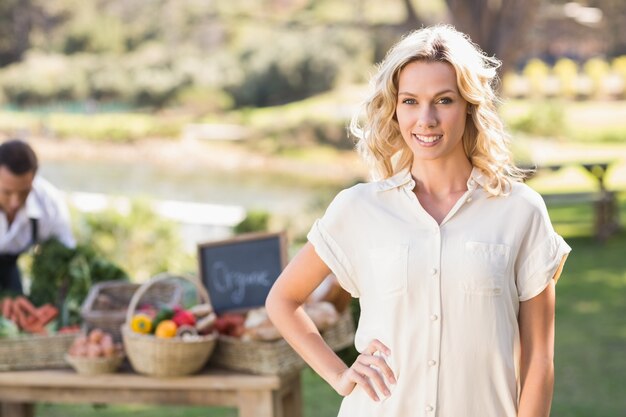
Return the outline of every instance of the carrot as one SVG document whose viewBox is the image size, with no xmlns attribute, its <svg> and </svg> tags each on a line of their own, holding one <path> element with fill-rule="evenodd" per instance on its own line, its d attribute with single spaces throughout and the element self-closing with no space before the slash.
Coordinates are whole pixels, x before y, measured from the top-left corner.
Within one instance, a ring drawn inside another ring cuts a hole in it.
<svg viewBox="0 0 626 417">
<path fill-rule="evenodd" d="M 25 318 L 22 311 L 18 308 L 14 308 L 13 310 L 13 314 L 14 318 L 13 320 L 18 327 L 23 329 L 25 324 L 25 322 L 24 324 Z"/>
<path fill-rule="evenodd" d="M 3 299 L 2 308 L 2 316 L 3 316 L 10 319 L 11 312 L 12 308 L 12 299 L 8 297 L 7 297 Z"/>
<path fill-rule="evenodd" d="M 47 324 L 55 318 L 57 317 L 58 313 L 58 309 L 50 304 L 45 304 L 37 309 L 37 316 L 44 325 Z"/>
<path fill-rule="evenodd" d="M 23 326 L 20 327 L 24 330 L 24 331 L 35 334 L 42 334 L 46 333 L 45 329 L 44 328 L 41 324 L 41 323 L 37 321 L 37 322 L 30 324 L 26 324 L 25 322 Z"/>
<path fill-rule="evenodd" d="M 15 304 L 25 313 L 28 315 L 37 315 L 37 310 L 33 305 L 26 297 L 22 296 L 19 296 L 14 299 Z"/>
<path fill-rule="evenodd" d="M 37 316 L 30 315 L 25 317 L 24 322 L 25 325 L 30 327 L 36 324 L 41 324 L 41 322 Z"/>
</svg>

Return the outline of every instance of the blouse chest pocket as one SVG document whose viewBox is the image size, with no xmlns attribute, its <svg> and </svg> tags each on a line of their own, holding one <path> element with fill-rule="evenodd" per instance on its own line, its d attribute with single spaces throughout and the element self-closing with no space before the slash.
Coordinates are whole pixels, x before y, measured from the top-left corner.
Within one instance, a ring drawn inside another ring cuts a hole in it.
<svg viewBox="0 0 626 417">
<path fill-rule="evenodd" d="M 505 281 L 505 276 L 510 254 L 510 249 L 507 245 L 469 241 L 465 243 L 463 267 L 465 275 L 462 281 L 462 288 L 467 293 L 497 296 L 503 292 Z"/>
<path fill-rule="evenodd" d="M 370 278 L 368 288 L 374 296 L 384 297 L 401 295 L 405 293 L 407 289 L 408 275 L 408 245 L 392 245 L 388 246 L 373 248 L 369 251 Z"/>
</svg>

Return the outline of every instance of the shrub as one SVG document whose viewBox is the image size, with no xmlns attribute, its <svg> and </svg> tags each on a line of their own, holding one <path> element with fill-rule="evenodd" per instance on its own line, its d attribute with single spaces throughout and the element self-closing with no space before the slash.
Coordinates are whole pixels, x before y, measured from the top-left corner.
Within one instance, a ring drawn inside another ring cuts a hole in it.
<svg viewBox="0 0 626 417">
<path fill-rule="evenodd" d="M 179 93 L 179 92 L 189 84 L 189 80 L 183 76 L 167 69 L 147 68 L 136 71 L 133 76 L 135 88 L 135 94 L 134 101 L 137 105 L 144 106 L 148 106 L 163 107 Z"/>
<path fill-rule="evenodd" d="M 526 65 L 523 70 L 523 75 L 527 78 L 530 85 L 530 92 L 535 96 L 543 96 L 544 90 L 544 84 L 549 74 L 549 67 L 542 61 L 535 58 L 530 60 Z"/>
<path fill-rule="evenodd" d="M 511 122 L 510 125 L 513 130 L 534 135 L 554 137 L 562 136 L 566 130 L 565 114 L 562 106 L 554 102 L 540 102 L 531 106 L 531 110 L 525 115 Z"/>
<path fill-rule="evenodd" d="M 259 44 L 248 45 L 242 49 L 238 56 L 236 67 L 231 69 L 237 73 L 239 67 L 238 76 L 224 85 L 226 91 L 232 96 L 237 107 L 253 106 L 260 107 L 282 104 L 292 101 L 299 100 L 333 88 L 341 72 L 345 62 L 349 61 L 349 55 L 341 46 L 322 35 L 311 33 L 301 33 L 290 36 L 279 36 L 275 35 Z"/>
<path fill-rule="evenodd" d="M 258 210 L 252 210 L 247 213 L 245 218 L 238 224 L 234 228 L 234 232 L 238 234 L 256 232 L 264 232 L 268 230 L 270 216 L 269 212 Z"/>
<path fill-rule="evenodd" d="M 88 93 L 88 86 L 85 73 L 79 65 L 73 65 L 74 61 L 59 55 L 48 55 L 37 53 L 29 53 L 24 61 L 9 66 L 0 73 L 0 84 L 8 101 L 21 105 L 33 104 L 57 100 L 84 99 Z"/>
<path fill-rule="evenodd" d="M 132 103 L 136 94 L 136 88 L 130 77 L 128 72 L 113 59 L 106 62 L 101 66 L 89 74 L 90 97 L 99 101 L 119 101 Z"/>
<path fill-rule="evenodd" d="M 154 213 L 148 200 L 135 199 L 131 203 L 128 212 L 121 212 L 115 209 L 111 208 L 103 212 L 73 216 L 78 241 L 89 242 L 97 251 L 118 264 L 127 272 L 133 281 L 142 281 L 157 273 L 165 271 L 182 271 L 193 270 L 191 258 L 183 252 L 182 246 L 175 223 L 165 220 Z"/>
<path fill-rule="evenodd" d="M 572 59 L 562 58 L 557 61 L 553 68 L 553 72 L 559 80 L 560 86 L 560 90 L 562 97 L 570 98 L 574 98 L 576 94 L 576 81 L 578 74 L 578 66 Z"/>
<path fill-rule="evenodd" d="M 611 64 L 611 68 L 613 72 L 619 74 L 623 79 L 625 83 L 626 81 L 626 55 L 622 55 L 614 59 L 613 60 Z"/>
<path fill-rule="evenodd" d="M 593 87 L 594 95 L 599 97 L 604 95 L 605 91 L 603 89 L 603 80 L 608 76 L 609 72 L 609 64 L 605 60 L 598 58 L 592 58 L 584 63 L 583 68 L 584 73 L 591 79 L 593 83 Z"/>
<path fill-rule="evenodd" d="M 80 19 L 76 19 L 69 29 L 62 46 L 63 51 L 67 54 L 73 54 L 79 52 L 104 53 L 108 52 L 121 53 L 125 51 L 125 43 L 124 24 L 118 19 L 114 17 L 100 14 L 96 15 L 84 16 Z"/>
</svg>

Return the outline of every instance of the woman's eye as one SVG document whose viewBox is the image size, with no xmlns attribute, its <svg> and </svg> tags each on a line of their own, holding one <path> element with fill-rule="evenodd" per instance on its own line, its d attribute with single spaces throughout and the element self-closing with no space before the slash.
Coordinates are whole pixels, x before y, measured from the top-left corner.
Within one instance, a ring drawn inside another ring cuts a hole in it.
<svg viewBox="0 0 626 417">
<path fill-rule="evenodd" d="M 452 99 L 445 97 L 440 99 L 439 98 L 439 103 L 444 104 L 448 104 L 452 103 Z"/>
<path fill-rule="evenodd" d="M 416 104 L 416 100 L 411 98 L 405 98 L 407 99 L 403 99 L 402 102 L 404 104 Z"/>
</svg>

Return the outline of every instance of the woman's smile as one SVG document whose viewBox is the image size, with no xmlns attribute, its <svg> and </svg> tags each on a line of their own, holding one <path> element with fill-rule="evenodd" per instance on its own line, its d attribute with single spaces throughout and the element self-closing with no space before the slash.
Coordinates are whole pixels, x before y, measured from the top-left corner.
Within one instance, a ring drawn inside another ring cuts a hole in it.
<svg viewBox="0 0 626 417">
<path fill-rule="evenodd" d="M 440 142 L 443 137 L 443 135 L 426 135 L 412 134 L 412 135 L 420 145 L 428 147 L 434 146 Z"/>
</svg>

